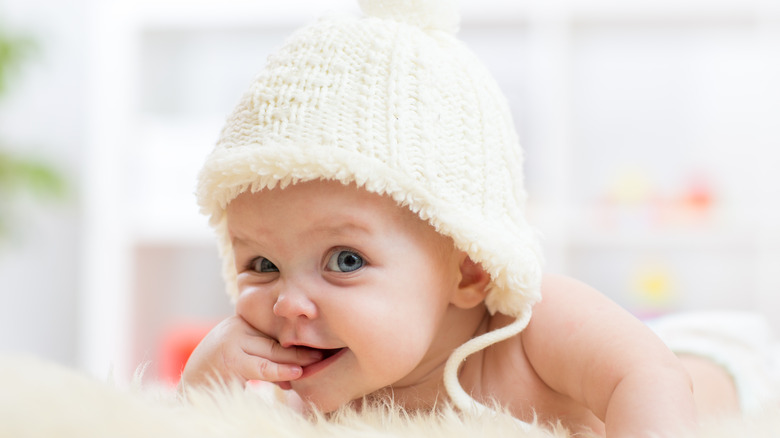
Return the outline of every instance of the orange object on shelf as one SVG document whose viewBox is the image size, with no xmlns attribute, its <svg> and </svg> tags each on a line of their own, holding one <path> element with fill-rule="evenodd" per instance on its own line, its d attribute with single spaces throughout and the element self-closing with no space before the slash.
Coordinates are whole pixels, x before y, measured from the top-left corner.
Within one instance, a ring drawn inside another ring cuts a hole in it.
<svg viewBox="0 0 780 438">
<path fill-rule="evenodd" d="M 164 333 L 160 341 L 158 357 L 159 359 L 158 377 L 160 381 L 174 386 L 178 384 L 183 369 L 190 356 L 199 343 L 216 324 L 211 322 L 189 322 L 175 325 Z"/>
</svg>

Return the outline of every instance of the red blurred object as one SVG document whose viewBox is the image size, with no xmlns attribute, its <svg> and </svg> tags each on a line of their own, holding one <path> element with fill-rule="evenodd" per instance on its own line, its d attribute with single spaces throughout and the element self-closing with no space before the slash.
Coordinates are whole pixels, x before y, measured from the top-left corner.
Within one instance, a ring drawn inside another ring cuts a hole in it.
<svg viewBox="0 0 780 438">
<path fill-rule="evenodd" d="M 709 209 L 714 202 L 714 190 L 710 180 L 705 174 L 693 174 L 689 179 L 687 188 L 687 192 L 684 198 L 685 202 L 691 207 L 703 210 Z"/>
<path fill-rule="evenodd" d="M 160 381 L 174 386 L 178 384 L 183 369 L 187 361 L 194 350 L 207 333 L 217 324 L 215 323 L 202 323 L 189 322 L 177 324 L 173 326 L 163 334 L 159 347 L 159 363 L 158 376 Z"/>
</svg>

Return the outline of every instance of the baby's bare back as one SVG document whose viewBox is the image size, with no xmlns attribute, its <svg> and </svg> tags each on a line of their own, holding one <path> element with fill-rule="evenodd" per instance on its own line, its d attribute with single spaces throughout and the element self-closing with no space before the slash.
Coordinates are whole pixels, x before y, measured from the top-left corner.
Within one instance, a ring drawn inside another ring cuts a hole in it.
<svg viewBox="0 0 780 438">
<path fill-rule="evenodd" d="M 601 436 L 605 435 L 605 424 L 590 409 L 568 396 L 556 391 L 543 381 L 532 365 L 523 347 L 522 335 L 495 345 L 468 359 L 464 365 L 461 379 L 467 391 L 472 391 L 476 399 L 487 404 L 494 400 L 508 409 L 515 416 L 527 422 L 536 421 L 541 424 L 561 424 L 573 432 L 590 431 Z M 732 378 L 722 367 L 707 359 L 695 356 L 683 355 L 680 360 L 693 381 L 696 406 L 700 418 L 704 418 L 739 412 L 737 392 Z M 509 323 L 512 319 L 503 315 L 498 314 L 487 319 L 486 329 L 491 330 Z"/>
</svg>

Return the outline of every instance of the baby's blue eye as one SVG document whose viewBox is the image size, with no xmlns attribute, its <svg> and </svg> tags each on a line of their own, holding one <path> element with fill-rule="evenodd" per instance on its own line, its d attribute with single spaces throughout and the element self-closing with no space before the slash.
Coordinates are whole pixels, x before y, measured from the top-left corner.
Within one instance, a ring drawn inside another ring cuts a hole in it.
<svg viewBox="0 0 780 438">
<path fill-rule="evenodd" d="M 269 260 L 263 257 L 258 257 L 251 262 L 250 268 L 254 271 L 260 273 L 274 272 L 278 272 L 278 268 Z"/>
<path fill-rule="evenodd" d="M 331 271 L 342 272 L 351 272 L 359 269 L 364 266 L 364 260 L 358 253 L 348 250 L 341 250 L 343 251 L 334 252 L 330 257 L 326 265 L 326 268 Z"/>
</svg>

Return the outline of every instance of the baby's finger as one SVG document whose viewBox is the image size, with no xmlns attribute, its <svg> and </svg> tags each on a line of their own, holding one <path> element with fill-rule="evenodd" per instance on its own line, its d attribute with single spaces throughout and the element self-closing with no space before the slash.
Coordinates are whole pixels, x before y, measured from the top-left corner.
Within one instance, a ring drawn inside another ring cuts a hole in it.
<svg viewBox="0 0 780 438">
<path fill-rule="evenodd" d="M 322 360 L 322 352 L 318 350 L 304 347 L 283 347 L 276 341 L 270 338 L 259 336 L 253 336 L 246 339 L 241 345 L 242 349 L 245 353 L 250 355 L 268 359 L 274 362 L 279 363 L 292 364 L 302 366 L 306 366 Z"/>
<path fill-rule="evenodd" d="M 264 358 L 259 357 L 250 362 L 250 367 L 246 371 L 245 378 L 248 380 L 261 380 L 271 382 L 284 382 L 297 379 L 302 375 L 303 371 L 301 365 L 291 364 L 277 363 Z"/>
</svg>

